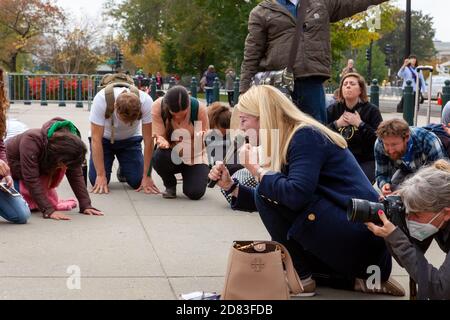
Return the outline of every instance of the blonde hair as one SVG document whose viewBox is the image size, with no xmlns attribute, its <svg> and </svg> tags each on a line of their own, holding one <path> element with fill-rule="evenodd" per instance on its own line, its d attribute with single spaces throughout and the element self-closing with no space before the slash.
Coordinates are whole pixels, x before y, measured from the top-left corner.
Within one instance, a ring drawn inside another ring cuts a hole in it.
<svg viewBox="0 0 450 320">
<path fill-rule="evenodd" d="M 311 127 L 318 130 L 331 141 L 343 149 L 348 147 L 347 143 L 343 137 L 329 129 L 311 117 L 300 111 L 284 94 L 274 87 L 265 85 L 253 87 L 240 97 L 238 105 L 236 107 L 238 111 L 244 113 L 259 117 L 260 123 L 260 143 L 263 149 L 270 159 L 270 169 L 277 172 L 281 172 L 282 167 L 287 164 L 287 156 L 289 145 L 295 134 L 300 128 Z M 279 134 L 279 141 L 272 141 L 272 135 L 267 131 L 277 129 Z"/>
</svg>

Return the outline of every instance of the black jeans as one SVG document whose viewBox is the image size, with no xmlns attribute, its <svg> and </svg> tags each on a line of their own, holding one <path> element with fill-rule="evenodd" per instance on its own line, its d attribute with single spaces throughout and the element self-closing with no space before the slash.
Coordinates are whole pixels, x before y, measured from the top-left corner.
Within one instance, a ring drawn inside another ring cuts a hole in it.
<svg viewBox="0 0 450 320">
<path fill-rule="evenodd" d="M 198 200 L 202 198 L 206 192 L 209 170 L 209 166 L 205 164 L 200 164 L 191 166 L 184 164 L 177 165 L 173 163 L 171 156 L 172 149 L 162 150 L 158 148 L 154 153 L 152 161 L 153 167 L 155 170 L 161 177 L 166 188 L 176 187 L 177 181 L 174 174 L 181 173 L 183 178 L 183 192 L 190 200 Z"/>
<path fill-rule="evenodd" d="M 228 91 L 228 100 L 230 107 L 234 107 L 234 91 Z"/>
</svg>

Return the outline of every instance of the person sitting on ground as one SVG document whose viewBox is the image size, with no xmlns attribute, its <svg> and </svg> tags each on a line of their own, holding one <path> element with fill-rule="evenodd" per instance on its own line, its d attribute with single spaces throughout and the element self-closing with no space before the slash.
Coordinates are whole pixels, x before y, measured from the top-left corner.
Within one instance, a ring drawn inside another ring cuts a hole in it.
<svg viewBox="0 0 450 320">
<path fill-rule="evenodd" d="M 347 141 L 350 150 L 353 154 L 371 183 L 375 183 L 375 171 L 374 146 L 377 139 L 376 131 L 383 120 L 379 108 L 369 102 L 365 81 L 363 77 L 355 73 L 347 73 L 341 80 L 338 98 L 338 102 L 328 108 L 328 127 L 333 130 L 340 133 Z"/>
<path fill-rule="evenodd" d="M 2 184 L 7 188 L 13 188 L 13 180 L 11 176 L 11 172 L 7 162 L 5 143 L 3 138 L 6 136 L 7 127 L 6 126 L 6 112 L 9 107 L 9 102 L 6 96 L 4 82 L 3 69 L 0 68 L 0 179 Z M 26 224 L 31 214 L 28 206 L 22 196 L 14 196 L 2 189 L 0 191 L 0 217 L 2 217 L 9 222 L 16 224 Z"/>
<path fill-rule="evenodd" d="M 376 235 L 384 238 L 393 256 L 401 266 L 405 268 L 408 273 L 418 285 L 418 300 L 450 300 L 450 252 L 450 162 L 441 159 L 433 165 L 421 169 L 413 176 L 401 185 L 398 194 L 402 199 L 407 212 L 407 223 L 409 235 L 414 241 L 409 238 L 404 232 L 389 221 L 383 212 L 379 213 L 384 226 L 379 227 L 372 223 L 368 224 L 369 229 Z M 440 247 L 447 255 L 442 266 L 438 270 L 426 260 L 424 254 L 434 238 Z M 421 245 L 415 244 L 416 239 Z"/>
<path fill-rule="evenodd" d="M 160 192 L 152 180 L 150 164 L 154 147 L 152 136 L 152 122 L 151 111 L 153 102 L 150 96 L 144 92 L 138 90 L 134 87 L 127 88 L 123 87 L 113 87 L 111 92 L 115 102 L 110 116 L 107 116 L 108 107 L 107 90 L 112 87 L 107 86 L 95 96 L 90 114 L 91 130 L 91 153 L 89 169 L 89 179 L 93 187 L 92 193 L 109 193 L 109 185 L 113 163 L 116 156 L 119 163 L 118 178 L 120 182 L 127 182 L 129 186 L 139 192 L 143 190 L 146 194 L 156 194 Z M 144 141 L 144 156 L 142 152 L 142 141 Z"/>
<path fill-rule="evenodd" d="M 177 183 L 176 174 L 181 172 L 183 179 L 183 193 L 192 200 L 200 200 L 206 192 L 208 171 L 209 171 L 207 156 L 204 143 L 204 135 L 209 129 L 209 123 L 206 106 L 194 98 L 190 97 L 187 90 L 181 86 L 175 86 L 168 91 L 164 97 L 155 101 L 152 110 L 154 136 L 157 148 L 153 155 L 152 164 L 155 170 L 161 177 L 166 188 L 163 197 L 167 199 L 173 199 L 177 197 L 176 193 Z"/>
<path fill-rule="evenodd" d="M 376 265 L 380 267 L 382 283 L 380 292 L 403 296 L 405 291 L 395 280 L 390 278 L 392 260 L 383 241 L 372 234 L 364 224 L 356 224 L 348 221 L 346 211 L 348 202 L 353 198 L 365 199 L 371 201 L 378 201 L 379 196 L 348 149 L 344 138 L 300 111 L 283 93 L 271 86 L 254 86 L 242 96 L 236 107 L 240 114 L 240 128 L 250 136 L 256 134 L 259 139 L 249 139 L 253 144 L 259 140 L 263 153 L 258 160 L 254 146 L 247 144 L 240 151 L 241 161 L 260 184 L 256 189 L 245 187 L 236 180 L 232 180 L 226 167 L 220 161 L 211 171 L 209 177 L 228 193 L 233 196 L 232 207 L 237 210 L 250 211 L 258 211 L 265 226 L 273 240 L 284 244 L 292 256 L 294 265 L 304 285 L 303 295 L 314 295 L 317 281 L 330 286 L 355 290 L 377 292 L 361 286 L 357 279 L 369 279 L 367 271 L 369 266 Z M 269 165 L 262 167 L 258 163 L 268 163 L 263 159 L 270 159 Z"/>
<path fill-rule="evenodd" d="M 422 167 L 438 160 L 446 158 L 446 153 L 439 138 L 433 133 L 423 128 L 415 127 L 410 128 L 404 119 L 392 119 L 381 123 L 377 131 L 378 138 L 375 144 L 376 178 L 377 184 L 384 196 L 390 195 L 408 176 L 416 172 Z"/>
<path fill-rule="evenodd" d="M 15 187 L 23 195 L 31 210 L 41 210 L 45 219 L 66 220 L 71 219 L 60 211 L 69 211 L 75 208 L 77 204 L 75 199 L 59 200 L 56 190 L 65 175 L 79 203 L 81 214 L 103 216 L 102 212 L 92 207 L 90 198 L 84 180 L 82 169 L 87 150 L 78 130 L 71 122 L 61 118 L 55 118 L 43 125 L 42 129 L 31 129 L 9 140 L 6 145 L 7 157 Z"/>
</svg>

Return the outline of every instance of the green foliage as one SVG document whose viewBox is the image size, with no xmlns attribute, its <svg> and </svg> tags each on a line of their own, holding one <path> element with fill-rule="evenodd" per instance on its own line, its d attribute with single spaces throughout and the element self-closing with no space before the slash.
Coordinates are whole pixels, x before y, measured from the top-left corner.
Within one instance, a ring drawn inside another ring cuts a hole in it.
<svg viewBox="0 0 450 320">
<path fill-rule="evenodd" d="M 368 12 L 361 13 L 349 18 L 336 23 L 331 26 L 332 58 L 333 58 L 332 71 L 332 82 L 335 84 L 339 83 L 339 76 L 342 70 L 347 64 L 349 58 L 356 60 L 360 52 L 364 51 L 364 61 L 365 59 L 365 50 L 369 45 L 371 41 L 378 41 L 384 34 L 392 32 L 396 27 L 395 23 L 392 19 L 392 15 L 400 10 L 389 3 L 385 3 L 380 6 L 381 17 L 380 18 L 380 29 L 373 30 L 369 30 L 365 21 L 369 14 Z M 356 65 L 357 70 L 361 73 L 362 69 Z M 373 61 L 374 67 L 375 65 L 378 61 Z M 368 68 L 363 65 L 363 70 Z M 383 69 L 381 65 L 379 69 Z M 383 60 L 382 65 L 385 65 Z"/>
<path fill-rule="evenodd" d="M 412 34 L 412 53 L 418 56 L 419 63 L 429 62 L 435 57 L 436 53 L 433 41 L 435 35 L 435 31 L 433 28 L 433 19 L 430 15 L 425 15 L 421 12 L 413 11 L 411 24 Z M 392 32 L 384 34 L 382 39 L 379 46 L 383 49 L 386 44 L 391 44 L 394 52 L 392 69 L 397 72 L 403 64 L 406 55 L 405 50 L 405 12 L 401 11 L 397 11 L 391 18 L 397 27 Z"/>
<path fill-rule="evenodd" d="M 368 73 L 368 62 L 366 58 L 366 51 L 370 46 L 365 46 L 361 48 L 358 51 L 357 57 L 355 61 L 355 66 L 360 74 L 364 76 L 364 77 L 369 84 L 374 78 L 378 80 L 380 84 L 385 80 L 388 74 L 388 69 L 385 65 L 385 57 L 386 57 L 384 53 L 377 44 L 374 44 L 372 50 L 372 76 L 369 80 Z"/>
<path fill-rule="evenodd" d="M 201 76 L 209 64 L 214 64 L 219 72 L 228 67 L 239 69 L 242 60 L 245 40 L 247 33 L 247 20 L 250 12 L 261 0 L 230 0 L 224 1 L 190 0 L 181 1 L 173 0 L 127 0 L 118 5 L 111 1 L 106 5 L 108 14 L 116 19 L 122 26 L 125 31 L 124 35 L 133 45 L 136 52 L 140 50 L 146 39 L 152 39 L 161 43 L 163 60 L 169 73 L 186 74 Z"/>
</svg>

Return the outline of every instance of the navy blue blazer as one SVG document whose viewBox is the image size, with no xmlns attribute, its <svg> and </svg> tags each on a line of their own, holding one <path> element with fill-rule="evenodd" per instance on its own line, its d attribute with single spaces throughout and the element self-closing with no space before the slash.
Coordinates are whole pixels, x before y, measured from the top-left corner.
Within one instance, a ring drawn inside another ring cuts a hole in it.
<svg viewBox="0 0 450 320">
<path fill-rule="evenodd" d="M 257 211 L 255 200 L 256 193 L 273 205 L 281 210 L 290 210 L 298 213 L 298 217 L 292 226 L 288 234 L 296 239 L 300 232 L 309 223 L 308 216 L 313 213 L 316 221 L 334 219 L 330 217 L 339 215 L 339 219 L 346 219 L 346 214 L 348 203 L 352 198 L 363 199 L 378 203 L 379 196 L 361 169 L 351 152 L 347 149 L 343 149 L 336 145 L 319 131 L 311 127 L 306 127 L 299 130 L 294 136 L 288 149 L 287 164 L 280 173 L 271 172 L 265 175 L 257 189 L 253 189 L 240 185 L 238 197 L 233 199 L 232 208 L 236 210 L 249 211 Z M 332 211 L 337 214 L 329 215 Z"/>
</svg>

